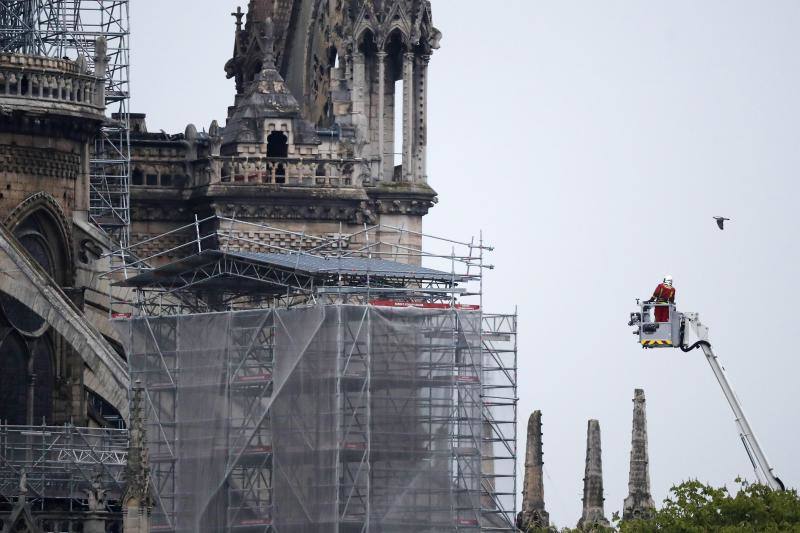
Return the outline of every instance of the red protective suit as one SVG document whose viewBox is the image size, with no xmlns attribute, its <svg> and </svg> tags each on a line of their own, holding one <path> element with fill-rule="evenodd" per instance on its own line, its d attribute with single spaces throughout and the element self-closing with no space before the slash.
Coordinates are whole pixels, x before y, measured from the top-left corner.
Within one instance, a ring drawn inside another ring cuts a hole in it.
<svg viewBox="0 0 800 533">
<path fill-rule="evenodd" d="M 674 304 L 676 291 L 674 287 L 670 287 L 662 283 L 656 287 L 652 298 L 655 303 L 670 303 Z M 654 310 L 654 317 L 656 322 L 669 322 L 669 308 L 665 306 L 656 306 Z"/>
</svg>

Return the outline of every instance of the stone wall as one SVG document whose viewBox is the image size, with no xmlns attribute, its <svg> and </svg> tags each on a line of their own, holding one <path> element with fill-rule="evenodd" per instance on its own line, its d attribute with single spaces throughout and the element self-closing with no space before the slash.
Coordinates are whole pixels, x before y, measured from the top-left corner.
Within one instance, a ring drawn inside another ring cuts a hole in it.
<svg viewBox="0 0 800 533">
<path fill-rule="evenodd" d="M 88 189 L 87 175 L 83 155 L 87 149 L 85 144 L 70 140 L 33 135 L 19 135 L 0 133 L 0 219 L 5 220 L 24 203 L 26 199 L 40 191 L 46 191 L 56 199 L 67 217 L 71 218 L 74 211 L 87 211 Z"/>
</svg>

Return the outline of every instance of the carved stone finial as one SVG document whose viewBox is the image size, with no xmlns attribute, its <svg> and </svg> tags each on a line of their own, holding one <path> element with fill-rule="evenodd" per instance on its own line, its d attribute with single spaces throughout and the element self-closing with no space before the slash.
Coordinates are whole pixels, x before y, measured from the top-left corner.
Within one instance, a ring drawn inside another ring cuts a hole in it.
<svg viewBox="0 0 800 533">
<path fill-rule="evenodd" d="M 184 134 L 186 141 L 190 143 L 193 143 L 197 141 L 198 135 L 197 129 L 195 125 L 190 123 L 186 126 Z"/>
<path fill-rule="evenodd" d="M 235 12 L 231 13 L 232 16 L 236 18 L 236 27 L 237 31 L 241 31 L 242 29 L 242 20 L 244 16 L 244 12 L 242 10 L 241 6 L 237 6 L 237 10 Z"/>
<path fill-rule="evenodd" d="M 275 60 L 274 55 L 274 48 L 275 34 L 273 22 L 271 18 L 267 18 L 264 24 L 264 27 L 262 35 L 263 59 L 263 63 L 262 70 L 268 68 L 274 67 Z"/>
<path fill-rule="evenodd" d="M 655 505 L 650 492 L 649 462 L 645 398 L 643 389 L 635 389 L 633 401 L 632 442 L 630 458 L 629 483 L 629 493 L 623 503 L 623 520 L 640 519 L 647 519 L 652 518 Z"/>
<path fill-rule="evenodd" d="M 598 420 L 589 420 L 587 431 L 587 442 L 586 461 L 584 481 L 583 512 L 577 525 L 578 529 L 590 529 L 596 526 L 610 527 L 610 523 L 604 515 L 604 503 L 602 469 L 602 457 L 600 428 Z"/>
<path fill-rule="evenodd" d="M 526 449 L 522 507 L 517 519 L 517 527 L 523 531 L 535 528 L 545 528 L 549 526 L 549 514 L 545 509 L 543 479 L 543 457 L 541 411 L 536 410 L 530 416 L 527 428 L 527 442 Z"/>
<path fill-rule="evenodd" d="M 97 38 L 95 46 L 95 60 L 102 59 L 104 62 L 107 58 L 107 42 L 105 37 L 102 36 Z"/>
</svg>

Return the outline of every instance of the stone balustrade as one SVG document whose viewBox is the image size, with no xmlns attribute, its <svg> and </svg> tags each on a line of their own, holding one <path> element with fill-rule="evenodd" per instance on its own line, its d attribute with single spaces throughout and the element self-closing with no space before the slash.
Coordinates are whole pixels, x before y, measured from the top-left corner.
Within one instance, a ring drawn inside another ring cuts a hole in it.
<svg viewBox="0 0 800 533">
<path fill-rule="evenodd" d="M 34 56 L 0 52 L 0 101 L 17 100 L 21 103 L 38 104 L 54 103 L 65 104 L 94 114 L 103 109 L 97 105 L 98 99 L 96 93 L 102 86 L 92 74 L 86 71 L 85 62 L 79 62 L 40 56 Z"/>
<path fill-rule="evenodd" d="M 348 187 L 360 185 L 359 181 L 361 161 L 357 160 L 302 158 L 277 158 L 258 156 L 216 156 L 211 159 L 210 185 L 218 183 L 236 185 L 273 184 L 292 186 L 325 187 Z"/>
</svg>

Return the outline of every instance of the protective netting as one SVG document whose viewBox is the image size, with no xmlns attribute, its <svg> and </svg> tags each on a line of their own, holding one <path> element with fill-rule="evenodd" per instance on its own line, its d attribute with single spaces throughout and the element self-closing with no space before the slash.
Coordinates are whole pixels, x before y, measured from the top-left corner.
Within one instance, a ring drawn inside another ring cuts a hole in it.
<svg viewBox="0 0 800 533">
<path fill-rule="evenodd" d="M 140 380 L 146 397 L 149 449 L 155 500 L 153 527 L 183 532 L 247 530 L 310 533 L 335 531 L 453 531 L 480 527 L 483 425 L 481 396 L 481 316 L 479 311 L 332 305 L 324 306 L 134 319 L 122 322 L 133 380 Z"/>
</svg>

